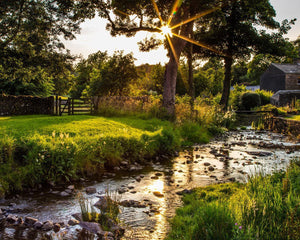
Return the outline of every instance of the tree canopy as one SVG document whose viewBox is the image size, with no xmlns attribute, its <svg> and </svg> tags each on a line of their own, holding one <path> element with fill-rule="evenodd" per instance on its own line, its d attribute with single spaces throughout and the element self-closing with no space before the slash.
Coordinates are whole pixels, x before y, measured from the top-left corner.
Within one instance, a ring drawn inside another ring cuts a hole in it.
<svg viewBox="0 0 300 240">
<path fill-rule="evenodd" d="M 84 1 L 56 0 L 51 1 L 41 0 L 9 0 L 0 2 L 0 86 L 2 92 L 10 94 L 24 94 L 45 96 L 54 93 L 62 94 L 68 92 L 70 75 L 72 68 L 72 58 L 69 53 L 65 51 L 61 39 L 73 39 L 75 33 L 79 33 L 79 24 L 87 17 L 94 16 L 88 12 L 85 7 L 91 4 Z"/>
</svg>

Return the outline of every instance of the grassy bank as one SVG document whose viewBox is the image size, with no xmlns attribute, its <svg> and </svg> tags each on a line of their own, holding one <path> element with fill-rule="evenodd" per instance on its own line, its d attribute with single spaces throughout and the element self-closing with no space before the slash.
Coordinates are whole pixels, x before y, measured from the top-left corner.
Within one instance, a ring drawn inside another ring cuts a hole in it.
<svg viewBox="0 0 300 240">
<path fill-rule="evenodd" d="M 289 116 L 286 118 L 293 120 L 300 121 L 300 115 L 295 115 L 291 116 Z"/>
<path fill-rule="evenodd" d="M 61 117 L 45 116 L 34 116 L 0 117 L 0 192 L 13 192 L 28 187 L 34 187 L 39 184 L 44 184 L 51 181 L 55 182 L 68 181 L 80 176 L 97 174 L 101 169 L 117 166 L 124 159 L 130 162 L 142 162 L 158 154 L 168 153 L 177 148 L 183 143 L 208 141 L 209 137 L 205 129 L 196 124 L 190 123 L 183 124 L 177 129 L 172 122 L 155 119 L 143 119 L 131 117 L 121 117 L 107 118 L 96 116 L 82 116 L 65 116 Z"/>
<path fill-rule="evenodd" d="M 300 160 L 292 163 L 286 172 L 276 173 L 271 176 L 258 176 L 251 178 L 247 184 L 231 183 L 211 186 L 204 188 L 195 189 L 193 193 L 184 197 L 184 207 L 178 209 L 175 218 L 171 221 L 172 225 L 172 230 L 167 239 L 178 240 L 198 239 L 209 240 L 217 239 L 232 240 L 254 240 L 258 239 L 269 240 L 279 240 L 288 239 L 293 240 L 300 239 Z"/>
</svg>

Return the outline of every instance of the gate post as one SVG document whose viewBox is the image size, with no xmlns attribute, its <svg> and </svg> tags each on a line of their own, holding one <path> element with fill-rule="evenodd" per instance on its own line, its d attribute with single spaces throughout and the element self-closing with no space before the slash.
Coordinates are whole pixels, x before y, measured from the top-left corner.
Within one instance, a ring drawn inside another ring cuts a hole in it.
<svg viewBox="0 0 300 240">
<path fill-rule="evenodd" d="M 59 97 L 58 102 L 58 111 L 59 109 L 58 115 L 61 116 L 62 115 L 61 108 L 61 97 Z"/>
</svg>

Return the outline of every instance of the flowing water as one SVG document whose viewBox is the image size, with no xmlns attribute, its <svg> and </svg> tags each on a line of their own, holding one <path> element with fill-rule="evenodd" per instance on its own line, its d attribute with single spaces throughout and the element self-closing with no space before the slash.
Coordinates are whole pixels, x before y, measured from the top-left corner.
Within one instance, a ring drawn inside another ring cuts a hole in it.
<svg viewBox="0 0 300 240">
<path fill-rule="evenodd" d="M 122 212 L 119 217 L 126 229 L 123 239 L 164 239 L 169 229 L 168 220 L 174 216 L 176 208 L 182 205 L 180 192 L 191 188 L 227 181 L 247 181 L 247 176 L 257 173 L 266 174 L 284 169 L 292 159 L 299 157 L 300 144 L 291 142 L 281 135 L 268 132 L 256 132 L 252 130 L 230 132 L 221 138 L 204 145 L 197 145 L 190 149 L 182 152 L 174 160 L 161 162 L 155 161 L 138 171 L 119 172 L 115 175 L 96 182 L 85 182 L 75 188 L 93 203 L 99 200 L 97 196 L 104 195 L 107 189 L 117 200 L 136 200 L 147 207 L 121 207 Z M 77 196 L 61 197 L 54 191 L 45 190 L 37 193 L 3 201 L 0 205 L 6 208 L 10 204 L 18 216 L 30 216 L 38 219 L 42 222 L 48 220 L 56 222 L 66 222 L 70 219 L 72 214 L 80 212 Z M 0 239 L 39 239 L 40 235 L 28 229 L 20 233 L 18 229 L 6 228 L 0 232 Z M 88 195 L 84 192 L 87 185 L 97 188 L 97 194 Z"/>
</svg>

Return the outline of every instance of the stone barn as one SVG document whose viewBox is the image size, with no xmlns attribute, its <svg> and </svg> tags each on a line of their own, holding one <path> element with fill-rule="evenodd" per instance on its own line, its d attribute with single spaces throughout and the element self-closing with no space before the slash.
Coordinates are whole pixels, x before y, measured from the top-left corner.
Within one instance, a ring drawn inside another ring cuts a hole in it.
<svg viewBox="0 0 300 240">
<path fill-rule="evenodd" d="M 275 93 L 280 90 L 300 90 L 300 60 L 299 58 L 295 64 L 278 64 L 272 63 L 265 73 L 261 76 L 260 81 L 260 89 L 274 92 Z"/>
</svg>

